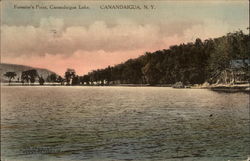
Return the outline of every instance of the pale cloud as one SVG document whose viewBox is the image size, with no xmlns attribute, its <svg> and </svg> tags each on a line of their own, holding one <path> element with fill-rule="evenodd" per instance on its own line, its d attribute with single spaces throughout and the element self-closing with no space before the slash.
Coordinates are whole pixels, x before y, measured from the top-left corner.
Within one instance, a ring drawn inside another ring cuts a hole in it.
<svg viewBox="0 0 250 161">
<path fill-rule="evenodd" d="M 143 25 L 129 20 L 123 20 L 117 21 L 115 25 L 110 26 L 103 21 L 95 21 L 87 26 L 66 26 L 63 19 L 51 17 L 48 18 L 41 18 L 39 27 L 35 27 L 31 25 L 27 26 L 14 26 L 2 25 L 2 32 L 2 58 L 2 62 L 21 64 L 47 68 L 61 74 L 65 71 L 67 67 L 74 68 L 80 74 L 86 73 L 94 69 L 101 68 L 120 63 L 130 58 L 135 58 L 143 54 L 147 51 L 152 51 L 166 49 L 172 45 L 194 41 L 197 37 L 203 39 L 218 37 L 233 31 L 228 23 L 212 19 L 207 19 L 201 22 L 171 22 L 164 24 L 153 24 L 147 23 Z"/>
<path fill-rule="evenodd" d="M 40 28 L 47 30 L 49 30 L 53 29 L 59 31 L 61 31 L 62 30 L 64 26 L 64 22 L 62 18 L 59 18 L 50 17 L 46 18 L 41 18 L 40 23 Z"/>
<path fill-rule="evenodd" d="M 50 18 L 46 19 L 42 18 L 39 27 L 29 26 L 13 26 L 3 25 L 2 32 L 4 39 L 3 44 L 3 56 L 35 55 L 45 55 L 46 53 L 51 54 L 57 54 L 72 55 L 76 50 L 93 51 L 101 50 L 108 51 L 121 51 L 143 49 L 147 50 L 153 48 L 162 42 L 159 26 L 148 24 L 144 25 L 140 25 L 133 22 L 127 23 L 119 23 L 112 27 L 108 27 L 104 21 L 95 21 L 87 27 L 81 26 L 76 26 L 64 27 L 62 19 Z"/>
<path fill-rule="evenodd" d="M 195 25 L 185 30 L 184 36 L 183 39 L 184 41 L 189 42 L 195 41 L 196 38 L 199 38 L 203 40 L 211 38 L 214 38 L 222 36 L 230 32 L 234 32 L 230 27 L 230 25 L 226 22 L 221 21 L 213 19 L 207 19 L 201 24 Z"/>
<path fill-rule="evenodd" d="M 153 51 L 163 47 L 165 48 L 173 43 L 170 37 L 174 37 L 177 35 L 181 41 L 184 31 L 198 23 L 194 22 L 171 22 L 164 25 L 154 24 L 139 24 L 133 21 L 127 20 L 119 20 L 113 26 L 108 25 L 103 21 L 95 21 L 88 26 L 65 26 L 63 19 L 50 17 L 48 18 L 41 18 L 39 27 L 29 26 L 14 26 L 2 25 L 2 35 L 4 38 L 2 44 L 3 47 L 2 52 L 2 57 L 14 57 L 23 55 L 29 56 L 33 55 L 42 56 L 46 54 L 57 55 L 57 54 L 62 55 L 70 56 L 79 50 L 97 52 L 95 51 L 102 50 L 108 52 L 129 51 L 134 50 Z M 165 41 L 169 39 L 169 43 Z"/>
</svg>

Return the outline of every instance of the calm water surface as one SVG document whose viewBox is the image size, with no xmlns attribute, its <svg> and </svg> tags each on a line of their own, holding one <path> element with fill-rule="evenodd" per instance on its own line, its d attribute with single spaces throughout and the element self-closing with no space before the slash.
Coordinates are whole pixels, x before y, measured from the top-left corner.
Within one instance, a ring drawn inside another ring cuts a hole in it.
<svg viewBox="0 0 250 161">
<path fill-rule="evenodd" d="M 218 93 L 203 89 L 177 89 L 153 87 L 16 87 L 2 87 L 1 104 L 1 146 L 2 160 L 125 160 L 219 160 L 246 160 L 250 153 L 249 114 L 249 95 L 242 93 Z"/>
</svg>

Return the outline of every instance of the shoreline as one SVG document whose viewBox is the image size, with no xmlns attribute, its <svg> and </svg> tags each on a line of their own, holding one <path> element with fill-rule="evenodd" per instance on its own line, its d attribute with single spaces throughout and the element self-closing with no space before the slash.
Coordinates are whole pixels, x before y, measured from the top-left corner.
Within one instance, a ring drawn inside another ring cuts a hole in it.
<svg viewBox="0 0 250 161">
<path fill-rule="evenodd" d="M 250 88 L 249 84 L 245 86 L 236 86 L 232 85 L 228 86 L 223 85 L 225 86 L 213 86 L 208 89 L 210 89 L 214 91 L 223 92 L 233 93 L 238 92 L 243 92 L 250 93 Z"/>
<path fill-rule="evenodd" d="M 213 91 L 224 92 L 228 92 L 232 93 L 237 92 L 245 92 L 250 93 L 250 85 L 249 83 L 241 84 L 210 84 L 212 85 L 207 84 L 197 85 L 185 86 L 181 88 L 174 88 L 173 85 L 174 84 L 160 84 L 156 85 L 142 84 L 124 84 L 106 85 L 62 85 L 59 83 L 47 83 L 43 85 L 39 85 L 38 83 L 32 84 L 10 83 L 12 84 L 9 85 L 9 83 L 1 83 L 1 86 L 23 86 L 23 87 L 28 86 L 37 86 L 41 87 L 54 86 L 70 86 L 68 87 L 77 86 L 81 86 L 92 87 L 90 86 L 97 87 L 173 87 L 171 88 L 178 89 L 209 89 Z"/>
</svg>

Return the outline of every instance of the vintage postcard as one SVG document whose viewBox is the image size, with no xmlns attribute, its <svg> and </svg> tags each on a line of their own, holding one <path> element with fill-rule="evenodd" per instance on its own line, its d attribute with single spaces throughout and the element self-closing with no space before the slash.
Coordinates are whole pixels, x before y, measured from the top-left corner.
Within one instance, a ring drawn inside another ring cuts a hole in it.
<svg viewBox="0 0 250 161">
<path fill-rule="evenodd" d="M 89 161 L 250 161 L 250 123 L 249 92 L 250 69 L 249 0 L 88 0 L 1 0 L 1 7 L 1 78 L 1 161 L 80 161 L 84 160 Z"/>
</svg>

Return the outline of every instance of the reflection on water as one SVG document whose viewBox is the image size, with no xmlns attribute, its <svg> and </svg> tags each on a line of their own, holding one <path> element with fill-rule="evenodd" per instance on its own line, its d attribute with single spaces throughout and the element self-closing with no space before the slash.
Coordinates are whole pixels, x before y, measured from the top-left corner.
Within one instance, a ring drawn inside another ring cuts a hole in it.
<svg viewBox="0 0 250 161">
<path fill-rule="evenodd" d="M 249 95 L 242 93 L 218 93 L 203 89 L 179 89 L 152 87 L 2 87 L 1 120 L 2 158 L 17 160 L 119 160 L 239 160 L 245 160 L 249 154 L 250 137 L 249 132 Z"/>
</svg>

